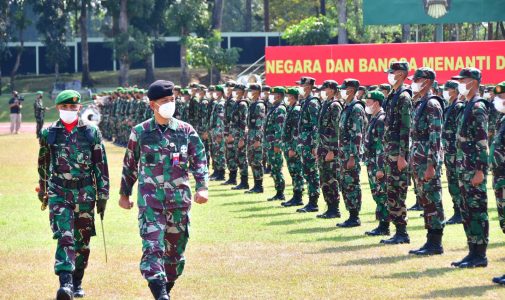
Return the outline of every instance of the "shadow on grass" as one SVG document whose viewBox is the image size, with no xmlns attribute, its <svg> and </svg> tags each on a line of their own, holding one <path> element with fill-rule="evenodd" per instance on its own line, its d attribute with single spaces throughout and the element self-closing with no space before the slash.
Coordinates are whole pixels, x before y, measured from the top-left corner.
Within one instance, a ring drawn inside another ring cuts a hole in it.
<svg viewBox="0 0 505 300">
<path fill-rule="evenodd" d="M 419 259 L 421 258 L 413 255 L 397 255 L 399 256 L 380 257 L 364 258 L 353 260 L 348 261 L 343 264 L 343 266 L 369 265 L 374 265 L 391 264 L 407 260 L 414 259 Z"/>
<path fill-rule="evenodd" d="M 374 248 L 381 247 L 384 245 L 378 244 L 355 245 L 342 246 L 334 247 L 324 248 L 318 251 L 319 252 L 313 252 L 309 254 L 333 253 L 346 252 L 356 251 Z"/>
<path fill-rule="evenodd" d="M 256 212 L 266 210 L 272 210 L 272 208 L 267 206 L 257 206 L 253 207 L 249 207 L 237 210 L 230 211 L 233 212 L 237 213 L 244 212 Z"/>
<path fill-rule="evenodd" d="M 473 296 L 475 297 L 480 296 L 484 296 L 485 293 L 490 290 L 500 289 L 501 287 L 497 285 L 489 284 L 490 285 L 469 286 L 454 288 L 444 289 L 432 291 L 429 293 L 423 295 L 419 298 L 425 299 L 440 298 L 464 298 Z"/>
<path fill-rule="evenodd" d="M 318 233 L 329 232 L 339 230 L 335 227 L 314 227 L 310 228 L 305 228 L 290 230 L 285 233 L 292 234 L 305 234 Z"/>
<path fill-rule="evenodd" d="M 441 276 L 447 273 L 455 271 L 462 270 L 461 269 L 450 267 L 443 267 L 439 268 L 435 268 L 429 269 L 422 271 L 416 271 L 404 272 L 394 273 L 387 276 L 375 276 L 375 278 L 397 279 L 414 278 L 430 277 L 431 278 Z"/>
<path fill-rule="evenodd" d="M 225 206 L 243 205 L 249 205 L 258 203 L 262 203 L 264 201 L 236 201 L 232 202 L 227 202 L 220 205 Z"/>
<path fill-rule="evenodd" d="M 326 241 L 335 242 L 343 242 L 356 240 L 365 238 L 365 236 L 363 235 L 355 235 L 349 236 L 335 235 L 337 236 L 319 238 L 314 241 L 316 241 L 320 242 L 323 241 L 328 242 Z M 338 228 L 334 228 L 337 229 L 338 231 Z"/>
<path fill-rule="evenodd" d="M 263 224 L 266 225 L 272 226 L 281 225 L 289 225 L 294 224 L 311 221 L 313 220 L 312 218 L 309 218 L 305 219 L 291 219 L 278 221 L 274 221 L 267 223 Z"/>
<path fill-rule="evenodd" d="M 247 215 L 248 216 L 238 217 L 239 218 L 247 219 L 250 218 L 257 218 L 270 217 L 283 216 L 287 215 L 291 215 L 293 213 L 284 212 L 280 212 L 278 213 L 274 213 L 260 214 L 262 213 Z"/>
</svg>

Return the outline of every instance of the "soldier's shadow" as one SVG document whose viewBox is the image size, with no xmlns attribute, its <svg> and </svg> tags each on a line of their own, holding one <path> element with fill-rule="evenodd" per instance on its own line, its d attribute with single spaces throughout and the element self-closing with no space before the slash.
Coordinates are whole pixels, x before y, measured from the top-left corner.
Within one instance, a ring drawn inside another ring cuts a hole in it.
<svg viewBox="0 0 505 300">
<path fill-rule="evenodd" d="M 264 202 L 265 201 L 261 201 L 257 200 L 259 201 L 243 201 L 227 202 L 220 205 L 224 206 L 228 206 L 243 205 L 248 205 L 260 203 Z M 215 196 L 221 196 L 219 195 L 212 195 Z"/>
<path fill-rule="evenodd" d="M 429 277 L 431 278 L 441 276 L 445 274 L 446 273 L 456 271 L 460 271 L 461 269 L 450 267 L 443 267 L 439 268 L 435 268 L 429 269 L 422 271 L 416 271 L 404 272 L 394 273 L 386 276 L 380 275 L 382 276 L 373 276 L 376 278 L 383 279 L 381 278 L 388 279 L 397 279 L 414 278 Z"/>
<path fill-rule="evenodd" d="M 305 222 L 311 221 L 314 219 L 310 218 L 305 218 L 307 219 L 290 219 L 286 220 L 274 221 L 267 223 L 263 224 L 266 225 L 270 226 L 285 225 L 290 225 Z"/>
<path fill-rule="evenodd" d="M 419 259 L 421 258 L 413 255 L 397 255 L 399 256 L 379 257 L 365 258 L 353 260 L 348 261 L 343 264 L 343 266 L 370 265 L 392 264 L 395 263 L 407 260 L 414 259 Z"/>
<path fill-rule="evenodd" d="M 500 286 L 492 284 L 487 285 L 469 286 L 453 288 L 437 290 L 430 292 L 419 297 L 422 299 L 445 298 L 455 298 L 478 297 L 482 297 L 488 291 L 498 289 L 503 289 Z"/>
<path fill-rule="evenodd" d="M 324 248 L 318 251 L 319 252 L 313 252 L 309 254 L 316 254 L 318 255 L 322 253 L 330 253 L 351 252 L 356 251 L 373 248 L 382 247 L 383 245 L 376 243 L 376 244 L 356 245 L 341 246 Z"/>
<path fill-rule="evenodd" d="M 278 213 L 274 213 L 260 214 L 262 213 L 248 215 L 246 216 L 238 217 L 243 219 L 256 218 L 275 217 L 278 216 L 291 215 L 291 213 L 285 212 L 280 212 Z"/>
</svg>

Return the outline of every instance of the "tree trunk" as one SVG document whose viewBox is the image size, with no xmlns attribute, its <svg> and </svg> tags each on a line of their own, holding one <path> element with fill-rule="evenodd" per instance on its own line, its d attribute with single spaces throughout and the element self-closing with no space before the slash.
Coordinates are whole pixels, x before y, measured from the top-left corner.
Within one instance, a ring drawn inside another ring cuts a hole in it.
<svg viewBox="0 0 505 300">
<path fill-rule="evenodd" d="M 247 32 L 251 32 L 252 30 L 252 0 L 246 0 L 245 3 L 245 31 Z"/>
<path fill-rule="evenodd" d="M 505 38 L 505 27 L 503 22 L 499 22 L 499 26 L 502 34 L 502 38 Z"/>
<path fill-rule="evenodd" d="M 187 61 L 187 48 L 185 42 L 185 38 L 188 34 L 186 28 L 182 27 L 184 28 L 181 28 L 181 40 L 182 38 L 180 45 L 180 56 L 181 74 L 180 78 L 181 84 L 181 86 L 186 86 L 189 82 L 189 69 Z"/>
<path fill-rule="evenodd" d="M 223 1 L 225 0 L 215 0 L 213 9 L 212 14 L 212 21 L 211 28 L 214 30 L 218 30 L 220 31 L 222 27 L 222 23 L 223 9 L 224 8 Z"/>
<path fill-rule="evenodd" d="M 119 85 L 123 86 L 127 86 L 129 82 L 128 71 L 129 73 L 129 61 L 128 52 L 126 49 L 123 54 L 122 52 L 119 58 L 120 67 L 119 78 Z M 120 34 L 127 35 L 128 33 L 127 5 L 127 0 L 121 0 L 120 6 L 119 27 Z M 129 39 L 127 39 L 122 42 L 129 43 Z"/>
<path fill-rule="evenodd" d="M 87 27 L 87 23 L 88 1 L 86 0 L 82 0 L 81 11 L 79 19 L 80 26 L 81 46 L 81 51 L 82 77 L 81 81 L 83 86 L 92 87 L 93 85 L 93 81 L 90 74 L 89 61 L 88 33 Z"/>
<path fill-rule="evenodd" d="M 3 86 L 2 79 L 2 72 L 1 63 L 0 65 L 0 95 L 2 95 L 2 90 Z"/>
<path fill-rule="evenodd" d="M 487 40 L 493 40 L 493 36 L 494 30 L 493 24 L 492 22 L 488 22 L 487 35 Z"/>
<path fill-rule="evenodd" d="M 144 58 L 145 64 L 145 78 L 144 80 L 146 84 L 149 84 L 155 81 L 154 67 L 153 64 L 152 59 L 152 55 L 149 55 Z"/>
<path fill-rule="evenodd" d="M 346 1 L 347 0 L 338 0 L 338 23 L 339 21 L 338 30 L 338 43 L 341 44 L 347 44 L 348 42 L 347 31 L 345 27 L 347 22 Z"/>
<path fill-rule="evenodd" d="M 54 67 L 55 75 L 55 82 L 58 82 L 59 80 L 59 63 L 55 63 Z"/>
<path fill-rule="evenodd" d="M 10 77 L 11 91 L 17 90 L 16 89 L 16 85 L 15 83 L 17 72 L 19 68 L 21 61 L 22 54 L 24 50 L 24 42 L 23 29 L 19 28 L 19 37 L 20 45 L 17 49 L 16 61 L 11 72 Z"/>
<path fill-rule="evenodd" d="M 326 1 L 324 0 L 320 0 L 320 14 L 324 16 L 326 15 Z"/>
<path fill-rule="evenodd" d="M 264 11 L 264 30 L 265 32 L 269 32 L 270 30 L 270 14 L 269 7 L 270 9 L 269 0 L 265 0 L 263 1 Z"/>
<path fill-rule="evenodd" d="M 402 42 L 409 42 L 410 40 L 411 31 L 411 27 L 410 24 L 403 24 L 402 27 Z"/>
</svg>

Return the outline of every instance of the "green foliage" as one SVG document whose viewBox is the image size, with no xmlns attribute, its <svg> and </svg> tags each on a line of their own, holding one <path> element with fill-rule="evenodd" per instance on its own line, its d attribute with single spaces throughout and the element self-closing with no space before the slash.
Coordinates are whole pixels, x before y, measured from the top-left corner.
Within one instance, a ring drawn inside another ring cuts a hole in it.
<svg viewBox="0 0 505 300">
<path fill-rule="evenodd" d="M 229 71 L 238 61 L 240 49 L 235 47 L 228 49 L 224 49 L 220 47 L 221 39 L 220 31 L 213 31 L 212 35 L 208 38 L 189 36 L 182 42 L 186 43 L 188 50 L 187 58 L 188 62 L 191 67 L 204 67 L 208 69 L 215 68 L 220 71 Z"/>
<path fill-rule="evenodd" d="M 281 0 L 270 0 L 270 12 L 271 24 L 272 30 L 281 32 L 285 30 L 289 26 L 297 24 L 302 20 L 308 18 L 308 17 L 317 15 L 319 10 L 319 0 L 293 0 L 289 1 Z"/>
<path fill-rule="evenodd" d="M 336 26 L 333 21 L 323 15 L 318 17 L 310 17 L 305 19 L 301 21 L 297 24 L 289 26 L 283 34 L 282 37 L 284 39 L 291 45 L 312 45 L 327 44 L 330 40 L 335 34 L 334 30 Z"/>
</svg>

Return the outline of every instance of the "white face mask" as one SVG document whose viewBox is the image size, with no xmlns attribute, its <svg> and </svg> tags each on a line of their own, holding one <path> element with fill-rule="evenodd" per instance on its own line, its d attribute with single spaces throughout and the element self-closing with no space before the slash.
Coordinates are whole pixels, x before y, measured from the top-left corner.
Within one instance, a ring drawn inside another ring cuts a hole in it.
<svg viewBox="0 0 505 300">
<path fill-rule="evenodd" d="M 327 98 L 326 91 L 321 91 L 320 94 L 321 99 L 323 99 L 323 100 Z"/>
<path fill-rule="evenodd" d="M 450 98 L 449 91 L 445 90 L 443 92 L 443 98 L 448 101 L 450 100 Z"/>
<path fill-rule="evenodd" d="M 483 94 L 483 96 L 485 99 L 489 99 L 490 98 L 490 94 L 491 93 L 487 92 Z"/>
<path fill-rule="evenodd" d="M 462 83 L 459 83 L 458 88 L 459 93 L 463 95 L 463 96 L 467 96 L 468 95 L 470 90 L 468 90 L 466 84 Z"/>
<path fill-rule="evenodd" d="M 416 93 L 420 92 L 423 87 L 423 83 L 425 82 L 413 82 L 411 85 L 412 90 L 415 94 Z"/>
<path fill-rule="evenodd" d="M 237 92 L 235 91 L 232 92 L 232 97 L 235 98 L 237 98 Z"/>
<path fill-rule="evenodd" d="M 347 90 L 341 90 L 341 95 L 342 99 L 345 99 L 343 100 L 347 99 Z"/>
<path fill-rule="evenodd" d="M 214 99 L 217 99 L 218 97 L 217 93 L 213 93 L 212 96 Z"/>
<path fill-rule="evenodd" d="M 373 115 L 373 110 L 371 106 L 365 106 L 365 111 L 366 113 L 371 115 L 372 113 Z"/>
<path fill-rule="evenodd" d="M 175 101 L 172 101 L 159 106 L 158 112 L 163 118 L 168 119 L 172 117 L 175 111 Z"/>
<path fill-rule="evenodd" d="M 274 95 L 270 95 L 268 96 L 268 100 L 270 103 L 274 103 L 275 102 Z"/>
<path fill-rule="evenodd" d="M 396 84 L 397 80 L 395 78 L 395 74 L 391 73 L 389 73 L 388 76 L 388 80 L 389 84 L 393 86 L 394 85 Z"/>
<path fill-rule="evenodd" d="M 252 92 L 248 92 L 247 95 L 248 98 L 251 99 L 252 99 L 253 95 Z"/>
<path fill-rule="evenodd" d="M 265 97 L 265 96 L 264 92 L 261 92 L 260 94 L 260 98 L 264 99 Z"/>
<path fill-rule="evenodd" d="M 70 124 L 68 123 L 73 123 L 78 117 L 78 111 L 65 110 L 61 109 L 59 111 L 60 119 L 65 123 Z"/>
<path fill-rule="evenodd" d="M 501 97 L 496 96 L 494 99 L 493 103 L 496 110 L 502 113 L 505 113 L 505 107 L 504 103 L 505 99 L 499 98 Z"/>
</svg>

